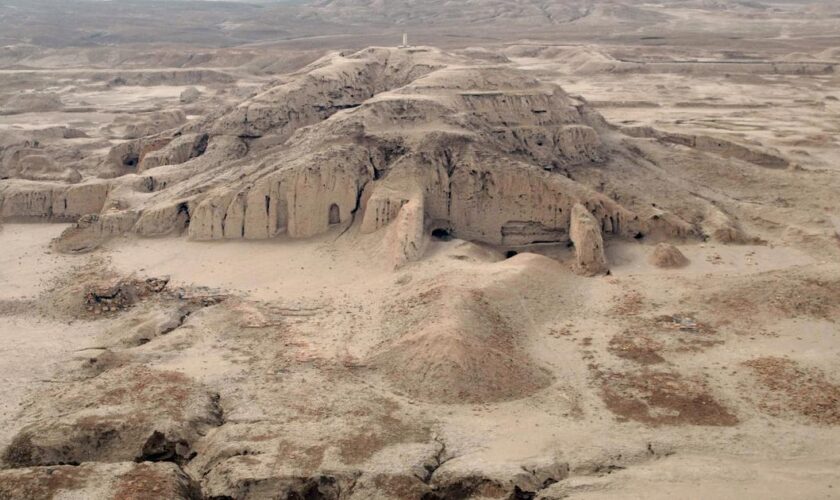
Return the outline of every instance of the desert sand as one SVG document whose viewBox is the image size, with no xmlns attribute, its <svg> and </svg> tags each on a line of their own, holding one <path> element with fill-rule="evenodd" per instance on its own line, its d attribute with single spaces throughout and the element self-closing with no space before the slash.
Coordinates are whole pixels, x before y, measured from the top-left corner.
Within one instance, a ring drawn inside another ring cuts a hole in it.
<svg viewBox="0 0 840 500">
<path fill-rule="evenodd" d="M 840 9 L 830 1 L 538 1 L 380 2 L 73 2 L 73 14 L 57 18 L 51 1 L 0 3 L 0 290 L 0 499 L 412 499 L 839 498 L 840 494 L 840 90 Z"/>
</svg>

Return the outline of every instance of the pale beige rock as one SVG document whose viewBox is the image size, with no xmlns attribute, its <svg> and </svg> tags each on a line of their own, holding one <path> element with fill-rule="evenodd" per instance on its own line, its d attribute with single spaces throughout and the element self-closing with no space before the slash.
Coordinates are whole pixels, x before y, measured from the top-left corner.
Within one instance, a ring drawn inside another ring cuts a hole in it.
<svg viewBox="0 0 840 500">
<path fill-rule="evenodd" d="M 372 48 L 349 54 L 331 54 L 233 107 L 174 129 L 115 145 L 102 166 L 123 178 L 110 196 L 108 206 L 141 214 L 133 230 L 142 236 L 159 236 L 187 231 L 192 240 L 308 238 L 355 221 L 358 213 L 361 234 L 371 233 L 400 218 L 404 227 L 388 233 L 394 255 L 416 259 L 423 245 L 414 233 L 419 222 L 447 229 L 458 238 L 497 245 L 512 246 L 569 242 L 572 206 L 579 203 L 588 208 L 602 233 L 622 237 L 650 236 L 655 239 L 696 237 L 700 227 L 721 240 L 736 241 L 721 213 L 701 198 L 683 207 L 679 196 L 669 196 L 677 209 L 665 208 L 625 182 L 615 182 L 612 192 L 602 192 L 605 184 L 589 173 L 590 166 L 607 176 L 618 167 L 633 174 L 625 159 L 637 154 L 626 147 L 621 135 L 582 99 L 569 96 L 558 86 L 538 80 L 525 72 L 427 48 L 412 50 Z M 3 212 L 48 217 L 55 213 L 70 218 L 49 195 L 10 193 Z M 362 195 L 371 182 L 387 187 L 390 193 L 377 188 Z M 661 132 L 641 132 L 656 137 L 665 137 Z M 408 200 L 415 202 L 399 216 Z"/>
<path fill-rule="evenodd" d="M 54 189 L 52 213 L 55 218 L 66 220 L 74 220 L 83 215 L 100 213 L 106 201 L 110 187 L 109 183 L 102 181 L 93 181 L 84 183 L 72 185 L 66 188 Z"/>
<path fill-rule="evenodd" d="M 52 196 L 54 187 L 48 184 L 23 181 L 7 181 L 0 185 L 0 197 L 2 197 L 2 219 L 26 219 L 41 218 L 46 219 L 51 216 L 53 203 Z"/>
<path fill-rule="evenodd" d="M 706 217 L 703 222 L 703 228 L 705 233 L 713 240 L 722 243 L 745 243 L 750 240 L 736 221 L 730 216 L 715 206 L 710 206 L 707 211 Z"/>
<path fill-rule="evenodd" d="M 362 204 L 363 216 L 360 227 L 361 234 L 369 234 L 375 232 L 396 220 L 403 206 L 409 201 L 410 195 L 408 194 L 384 187 L 381 183 L 370 183 L 367 193 L 367 197 Z"/>
<path fill-rule="evenodd" d="M 190 238 L 196 240 L 205 240 L 224 239 L 226 236 L 226 229 L 227 215 L 234 193 L 230 192 L 225 195 L 205 199 L 197 205 L 190 219 L 189 232 Z M 237 221 L 235 216 L 231 221 L 234 225 Z"/>
<path fill-rule="evenodd" d="M 74 169 L 61 167 L 51 158 L 42 154 L 31 154 L 21 158 L 18 163 L 17 168 L 19 171 L 18 177 L 23 179 L 53 181 L 60 181 L 70 183 L 80 182 L 81 178 L 79 172 Z"/>
<path fill-rule="evenodd" d="M 100 215 L 94 214 L 82 216 L 75 225 L 65 230 L 55 241 L 55 246 L 60 252 L 69 253 L 84 253 L 92 251 L 98 248 L 112 237 L 120 235 L 130 231 L 134 226 L 139 216 L 134 211 L 118 211 L 116 212 L 108 212 Z"/>
<path fill-rule="evenodd" d="M 108 182 L 92 181 L 87 183 L 70 185 L 54 183 L 15 180 L 6 182 L 0 186 L 0 196 L 2 208 L 0 215 L 5 219 L 74 221 L 82 215 L 99 213 L 104 205 L 109 188 Z"/>
<path fill-rule="evenodd" d="M 125 124 L 125 128 L 122 136 L 127 139 L 135 139 L 159 133 L 163 131 L 168 130 L 183 124 L 186 122 L 186 115 L 181 109 L 173 109 L 142 115 L 133 115 L 129 118 L 125 117 L 118 118 L 114 124 L 118 126 Z"/>
<path fill-rule="evenodd" d="M 583 274 L 590 275 L 603 274 L 609 270 L 604 251 L 604 244 L 600 226 L 594 216 L 582 204 L 575 204 L 572 210 L 570 228 L 570 237 L 575 247 L 576 269 Z"/>
<path fill-rule="evenodd" d="M 207 134 L 184 134 L 160 149 L 147 154 L 140 163 L 138 168 L 138 172 L 142 172 L 149 169 L 164 165 L 174 165 L 183 163 L 191 159 L 202 155 L 207 150 L 209 137 Z"/>
<path fill-rule="evenodd" d="M 426 231 L 424 205 L 422 197 L 415 197 L 405 202 L 399 209 L 395 218 L 388 229 L 385 238 L 385 244 L 389 257 L 394 268 L 398 268 L 409 262 L 417 261 L 422 257 L 428 238 Z"/>
<path fill-rule="evenodd" d="M 155 237 L 173 234 L 180 234 L 189 226 L 190 220 L 189 204 L 186 202 L 178 202 L 174 203 L 166 203 L 144 210 L 134 226 L 133 231 L 140 236 L 149 237 Z"/>
<path fill-rule="evenodd" d="M 213 133 L 253 137 L 258 137 L 270 132 L 285 136 L 302 126 L 317 122 L 343 109 L 359 105 L 379 92 L 402 85 L 432 70 L 436 61 L 432 58 L 412 57 L 408 54 L 380 48 L 365 49 L 351 56 L 335 54 L 309 66 L 297 74 L 298 78 L 270 89 L 245 102 L 219 120 L 213 129 Z M 312 104 L 314 96 L 319 96 L 317 105 Z M 382 71 L 387 65 L 391 71 Z"/>
<path fill-rule="evenodd" d="M 160 149 L 166 146 L 171 142 L 173 138 L 164 135 L 147 138 L 137 139 L 124 142 L 113 147 L 109 152 L 104 162 L 103 167 L 111 170 L 113 176 L 118 176 L 130 173 L 136 173 L 147 155 Z"/>
<path fill-rule="evenodd" d="M 737 159 L 768 168 L 786 168 L 790 166 L 790 161 L 783 157 L 779 151 L 758 147 L 739 144 L 723 138 L 703 135 L 666 132 L 649 127 L 626 127 L 622 130 L 631 135 L 638 137 L 650 137 L 665 142 L 689 147 L 729 158 Z"/>
</svg>

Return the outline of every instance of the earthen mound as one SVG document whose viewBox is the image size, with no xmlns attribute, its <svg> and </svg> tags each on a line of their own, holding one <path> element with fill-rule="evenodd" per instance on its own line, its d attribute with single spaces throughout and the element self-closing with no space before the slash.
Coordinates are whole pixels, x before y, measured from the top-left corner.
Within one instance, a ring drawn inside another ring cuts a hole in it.
<svg viewBox="0 0 840 500">
<path fill-rule="evenodd" d="M 650 263 L 656 267 L 668 269 L 679 268 L 687 266 L 690 262 L 680 250 L 672 244 L 661 243 L 656 246 L 649 259 Z"/>
<path fill-rule="evenodd" d="M 513 322 L 501 315 L 482 290 L 450 285 L 430 287 L 395 303 L 391 312 L 409 319 L 398 327 L 398 337 L 382 346 L 372 358 L 372 363 L 397 388 L 418 399 L 441 403 L 477 403 L 510 400 L 525 397 L 551 384 L 551 376 L 536 365 L 522 347 L 521 333 Z"/>
</svg>

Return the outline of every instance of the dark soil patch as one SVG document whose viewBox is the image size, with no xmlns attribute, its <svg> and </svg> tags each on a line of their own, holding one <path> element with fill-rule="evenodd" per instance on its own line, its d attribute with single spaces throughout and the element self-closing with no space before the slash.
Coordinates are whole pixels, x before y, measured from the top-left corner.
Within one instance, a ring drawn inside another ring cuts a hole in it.
<svg viewBox="0 0 840 500">
<path fill-rule="evenodd" d="M 302 446 L 287 440 L 281 440 L 278 444 L 278 455 L 288 458 L 288 462 L 293 464 L 302 471 L 306 473 L 313 473 L 318 470 L 322 463 L 327 446 L 325 445 Z"/>
<path fill-rule="evenodd" d="M 615 355 L 621 358 L 630 360 L 645 365 L 655 364 L 664 362 L 665 360 L 659 353 L 664 349 L 664 343 L 655 340 L 648 334 L 636 334 L 628 329 L 623 332 L 613 337 L 608 344 L 608 350 Z"/>
<path fill-rule="evenodd" d="M 792 360 L 775 357 L 764 357 L 748 361 L 743 364 L 751 369 L 765 391 L 757 403 L 761 410 L 773 416 L 784 416 L 792 413 L 800 415 L 815 423 L 825 425 L 840 425 L 840 385 L 830 382 L 821 370 L 814 368 L 804 368 Z"/>
<path fill-rule="evenodd" d="M 654 426 L 667 425 L 686 425 L 731 426 L 738 424 L 737 417 L 715 400 L 704 383 L 698 380 L 684 378 L 676 373 L 644 369 L 640 371 L 597 373 L 601 386 L 601 396 L 608 409 L 624 421 L 633 420 Z"/>
<path fill-rule="evenodd" d="M 710 325 L 697 321 L 692 314 L 662 315 L 653 319 L 636 317 L 629 320 L 631 327 L 614 336 L 608 344 L 608 350 L 617 357 L 630 360 L 643 365 L 650 365 L 664 362 L 666 358 L 662 355 L 669 352 L 699 352 L 724 342 L 717 336 L 716 332 Z"/>
<path fill-rule="evenodd" d="M 116 484 L 113 499 L 118 500 L 133 500 L 165 498 L 180 499 L 197 499 L 202 498 L 198 488 L 185 474 L 176 468 L 162 467 L 149 464 L 139 464 L 130 471 L 119 478 Z"/>
<path fill-rule="evenodd" d="M 46 500 L 54 498 L 61 491 L 70 491 L 83 489 L 90 474 L 90 469 L 71 466 L 59 466 L 25 470 L 14 470 L 0 471 L 0 499 L 15 499 Z"/>
<path fill-rule="evenodd" d="M 87 311 L 96 314 L 121 310 L 129 307 L 148 296 L 162 292 L 168 283 L 168 278 L 148 278 L 144 280 L 130 279 L 122 280 L 112 283 L 89 286 L 85 293 L 84 302 Z"/>
<path fill-rule="evenodd" d="M 629 316 L 635 316 L 639 314 L 643 311 L 645 304 L 644 296 L 638 290 L 626 290 L 623 294 L 615 298 L 613 306 L 609 312 L 614 316 L 624 317 Z"/>
<path fill-rule="evenodd" d="M 344 463 L 351 465 L 362 463 L 379 451 L 389 446 L 400 443 L 423 442 L 430 440 L 430 430 L 426 428 L 413 426 L 404 422 L 392 414 L 387 414 L 372 422 L 369 428 L 358 433 L 338 440 L 339 455 Z"/>
<path fill-rule="evenodd" d="M 739 283 L 709 297 L 706 303 L 718 313 L 726 313 L 734 318 L 753 318 L 757 316 L 779 318 L 807 317 L 835 321 L 840 317 L 840 279 L 785 274 L 776 272 L 764 275 L 761 279 L 747 283 Z"/>
</svg>

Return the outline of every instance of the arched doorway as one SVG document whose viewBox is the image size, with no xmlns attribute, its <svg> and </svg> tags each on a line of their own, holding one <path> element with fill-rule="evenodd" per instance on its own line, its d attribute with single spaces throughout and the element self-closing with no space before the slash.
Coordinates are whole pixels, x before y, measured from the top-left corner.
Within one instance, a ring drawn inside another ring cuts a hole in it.
<svg viewBox="0 0 840 500">
<path fill-rule="evenodd" d="M 340 211 L 340 207 L 336 204 L 331 204 L 329 211 L 329 225 L 339 224 L 341 222 Z"/>
</svg>

